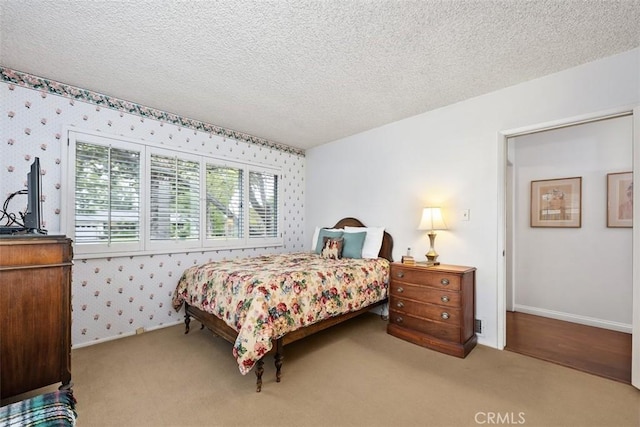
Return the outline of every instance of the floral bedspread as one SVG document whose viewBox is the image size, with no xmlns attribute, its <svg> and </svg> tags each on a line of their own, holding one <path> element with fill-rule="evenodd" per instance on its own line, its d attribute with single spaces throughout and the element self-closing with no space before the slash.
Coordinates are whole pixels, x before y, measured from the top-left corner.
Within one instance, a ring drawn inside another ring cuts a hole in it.
<svg viewBox="0 0 640 427">
<path fill-rule="evenodd" d="M 217 316 L 239 333 L 232 349 L 242 374 L 248 373 L 257 361 L 272 348 L 271 341 L 297 329 L 340 314 L 355 311 L 386 298 L 389 278 L 390 264 L 386 259 L 326 259 L 314 253 L 291 253 L 213 262 L 189 268 L 185 270 L 174 292 L 172 303 L 177 312 L 185 303 Z"/>
</svg>

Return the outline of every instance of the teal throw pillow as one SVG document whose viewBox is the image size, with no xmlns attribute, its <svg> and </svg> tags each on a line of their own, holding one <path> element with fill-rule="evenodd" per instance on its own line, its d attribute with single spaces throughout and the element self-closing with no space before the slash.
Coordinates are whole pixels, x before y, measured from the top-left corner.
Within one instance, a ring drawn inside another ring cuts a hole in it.
<svg viewBox="0 0 640 427">
<path fill-rule="evenodd" d="M 359 232 L 355 233 L 344 233 L 342 237 L 344 241 L 342 255 L 343 258 L 362 258 L 362 251 L 367 233 L 365 232 Z"/>
</svg>

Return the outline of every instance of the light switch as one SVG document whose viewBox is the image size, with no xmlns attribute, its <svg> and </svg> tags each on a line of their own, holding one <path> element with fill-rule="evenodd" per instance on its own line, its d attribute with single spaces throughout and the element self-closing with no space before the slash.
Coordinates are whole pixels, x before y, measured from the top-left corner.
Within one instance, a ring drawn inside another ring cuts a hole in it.
<svg viewBox="0 0 640 427">
<path fill-rule="evenodd" d="M 469 221 L 470 219 L 470 209 L 466 209 L 462 211 L 462 220 L 465 221 Z"/>
</svg>

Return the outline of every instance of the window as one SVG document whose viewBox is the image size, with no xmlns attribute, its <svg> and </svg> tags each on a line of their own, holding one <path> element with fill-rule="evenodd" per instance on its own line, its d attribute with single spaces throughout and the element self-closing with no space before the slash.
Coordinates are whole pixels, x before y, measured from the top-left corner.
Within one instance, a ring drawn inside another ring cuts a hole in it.
<svg viewBox="0 0 640 427">
<path fill-rule="evenodd" d="M 206 212 L 207 234 L 208 239 L 220 241 L 238 240 L 244 237 L 243 204 L 243 169 L 207 164 L 206 195 Z"/>
<path fill-rule="evenodd" d="M 74 226 L 74 239 L 77 245 L 82 245 L 89 252 L 107 251 L 115 245 L 123 250 L 140 250 L 141 231 L 141 147 L 133 145 L 125 146 L 113 140 L 96 138 L 90 134 L 79 140 L 74 136 L 75 151 L 69 170 L 72 170 L 75 183 L 73 210 Z"/>
<path fill-rule="evenodd" d="M 151 240 L 173 240 L 177 239 L 198 240 L 200 236 L 200 167 L 198 161 L 187 160 L 176 155 L 168 155 L 150 154 L 150 229 L 149 235 Z"/>
<path fill-rule="evenodd" d="M 277 201 L 277 175 L 272 173 L 254 172 L 249 172 L 250 194 L 249 225 L 249 236 L 255 238 L 272 238 L 276 237 L 278 232 L 277 221 L 278 216 Z"/>
<path fill-rule="evenodd" d="M 278 175 L 272 171 L 260 170 L 255 167 L 248 170 L 229 165 L 212 162 L 207 164 L 206 205 L 207 239 L 214 245 L 236 242 L 247 240 L 257 245 L 268 244 L 278 240 L 279 235 L 278 196 L 277 185 Z"/>
<path fill-rule="evenodd" d="M 77 252 L 83 254 L 173 251 L 177 250 L 215 248 L 239 248 L 282 244 L 279 213 L 278 170 L 175 150 L 161 149 L 147 143 L 69 129 L 69 182 L 74 191 L 69 192 L 67 226 L 69 236 L 72 230 Z"/>
</svg>

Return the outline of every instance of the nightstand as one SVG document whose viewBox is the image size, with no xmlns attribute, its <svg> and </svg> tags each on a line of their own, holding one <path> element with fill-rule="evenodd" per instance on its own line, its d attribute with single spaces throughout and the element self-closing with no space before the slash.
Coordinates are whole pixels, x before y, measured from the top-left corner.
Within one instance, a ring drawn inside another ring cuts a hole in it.
<svg viewBox="0 0 640 427">
<path fill-rule="evenodd" d="M 475 274 L 476 268 L 452 265 L 440 265 L 428 267 L 420 264 L 410 265 L 392 262 L 391 269 L 388 333 L 404 340 L 441 352 L 463 358 L 474 348 L 477 342 L 475 331 Z"/>
</svg>

